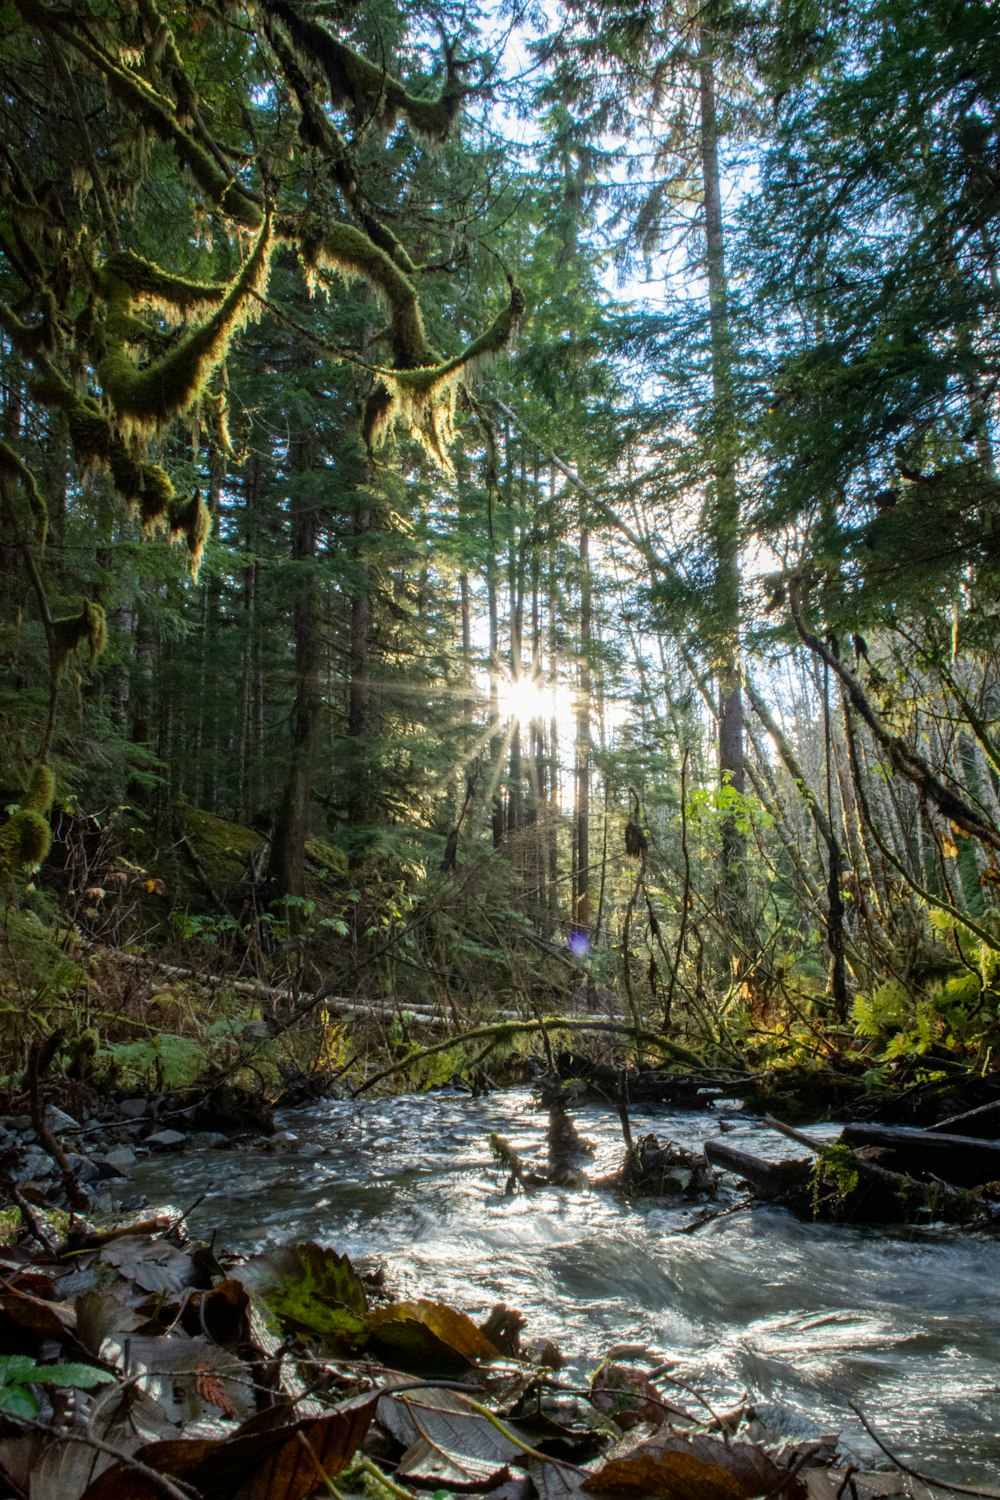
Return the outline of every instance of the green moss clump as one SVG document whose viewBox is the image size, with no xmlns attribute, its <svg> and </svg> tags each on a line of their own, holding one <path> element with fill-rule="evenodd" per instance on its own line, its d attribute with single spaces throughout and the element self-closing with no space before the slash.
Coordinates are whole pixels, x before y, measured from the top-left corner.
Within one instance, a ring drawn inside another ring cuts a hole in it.
<svg viewBox="0 0 1000 1500">
<path fill-rule="evenodd" d="M 105 612 L 101 605 L 93 601 L 85 601 L 79 615 L 55 619 L 52 625 L 54 645 L 53 668 L 57 675 L 61 672 L 70 656 L 76 653 L 85 643 L 88 647 L 91 661 L 95 661 L 103 654 L 107 644 L 107 624 Z"/>
<path fill-rule="evenodd" d="M 854 1152 L 849 1145 L 834 1143 L 819 1153 L 813 1166 L 811 1176 L 812 1209 L 815 1218 L 822 1211 L 828 1217 L 838 1217 L 843 1210 L 847 1199 L 858 1189 L 859 1175 L 857 1160 Z"/>
<path fill-rule="evenodd" d="M 349 864 L 346 853 L 338 847 L 319 840 L 308 840 L 305 844 L 305 852 L 307 859 L 321 870 L 331 874 L 344 875 L 348 874 Z"/>
<path fill-rule="evenodd" d="M 19 869 L 32 870 L 42 863 L 47 856 L 51 845 L 52 833 L 48 818 L 55 790 L 55 779 L 48 765 L 40 764 L 33 769 L 24 800 L 0 831 L 0 891 L 5 890 Z"/>
<path fill-rule="evenodd" d="M 48 815 L 54 798 L 56 785 L 54 774 L 49 766 L 40 762 L 33 768 L 29 781 L 27 794 L 24 800 L 24 806 L 44 815 Z"/>
<path fill-rule="evenodd" d="M 51 844 L 51 831 L 47 818 L 30 808 L 22 808 L 12 816 L 8 822 L 0 831 L 0 891 L 7 886 L 19 868 L 30 870 L 41 864 L 48 854 Z"/>
<path fill-rule="evenodd" d="M 261 835 L 243 825 L 227 821 L 199 808 L 184 805 L 178 809 L 180 822 L 215 892 L 222 897 L 237 886 L 246 874 L 248 862 L 258 855 L 263 841 Z M 192 898 L 204 903 L 204 889 L 198 881 L 192 882 L 192 872 L 186 861 L 178 866 L 175 876 L 170 883 L 175 892 L 190 891 Z"/>
</svg>

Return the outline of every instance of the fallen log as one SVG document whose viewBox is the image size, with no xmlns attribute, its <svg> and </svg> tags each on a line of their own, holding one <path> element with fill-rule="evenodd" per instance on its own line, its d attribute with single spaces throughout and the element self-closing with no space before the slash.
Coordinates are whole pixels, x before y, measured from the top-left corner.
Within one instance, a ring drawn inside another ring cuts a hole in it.
<svg viewBox="0 0 1000 1500">
<path fill-rule="evenodd" d="M 768 1161 L 717 1140 L 709 1140 L 704 1143 L 705 1157 L 711 1164 L 732 1172 L 750 1185 L 759 1196 L 767 1201 L 782 1203 L 795 1199 L 807 1191 L 812 1165 L 804 1160 Z"/>
<path fill-rule="evenodd" d="M 799 1160 L 769 1162 L 718 1141 L 705 1142 L 705 1154 L 712 1163 L 734 1172 L 750 1185 L 759 1199 L 781 1205 L 800 1218 L 850 1223 L 888 1224 L 933 1218 L 955 1223 L 968 1223 L 983 1218 L 982 1204 L 972 1195 L 943 1181 L 922 1182 L 874 1163 L 844 1142 L 823 1143 L 770 1117 L 764 1117 L 768 1125 L 813 1151 L 817 1161 Z"/>
<path fill-rule="evenodd" d="M 880 1148 L 887 1154 L 879 1160 L 882 1166 L 923 1179 L 932 1176 L 962 1187 L 973 1187 L 1000 1180 L 1000 1141 L 911 1127 L 850 1123 L 843 1128 L 841 1140 L 851 1145 Z"/>
</svg>

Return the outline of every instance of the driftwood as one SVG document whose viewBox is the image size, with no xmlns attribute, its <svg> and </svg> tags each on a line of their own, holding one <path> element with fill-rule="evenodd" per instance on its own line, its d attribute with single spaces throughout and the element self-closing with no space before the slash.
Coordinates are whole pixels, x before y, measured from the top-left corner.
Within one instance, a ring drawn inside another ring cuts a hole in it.
<svg viewBox="0 0 1000 1500">
<path fill-rule="evenodd" d="M 962 1135 L 916 1128 L 850 1123 L 844 1127 L 841 1140 L 853 1146 L 878 1147 L 886 1153 L 879 1164 L 915 1177 L 933 1176 L 958 1186 L 971 1187 L 1000 1180 L 1000 1142 Z"/>
<path fill-rule="evenodd" d="M 865 1147 L 855 1151 L 846 1141 L 822 1142 L 767 1115 L 764 1123 L 805 1147 L 818 1158 L 815 1163 L 808 1160 L 768 1162 L 717 1141 L 706 1142 L 705 1151 L 709 1161 L 734 1172 L 750 1184 L 759 1199 L 780 1204 L 801 1217 L 857 1223 L 901 1223 L 929 1215 L 959 1224 L 982 1219 L 982 1203 L 963 1189 L 939 1180 L 919 1181 L 905 1173 L 889 1170 L 867 1157 Z"/>
<path fill-rule="evenodd" d="M 951 1127 L 961 1124 L 967 1127 L 971 1124 L 978 1125 L 982 1124 L 987 1130 L 996 1128 L 991 1124 L 987 1124 L 986 1117 L 1000 1111 L 1000 1099 L 996 1099 L 987 1103 L 951 1116 L 927 1127 L 934 1132 L 947 1132 Z"/>
<path fill-rule="evenodd" d="M 750 1185 L 758 1196 L 766 1200 L 780 1203 L 797 1198 L 807 1189 L 811 1170 L 810 1163 L 801 1160 L 767 1161 L 718 1140 L 707 1140 L 704 1146 L 705 1156 L 711 1164 L 732 1172 Z"/>
</svg>

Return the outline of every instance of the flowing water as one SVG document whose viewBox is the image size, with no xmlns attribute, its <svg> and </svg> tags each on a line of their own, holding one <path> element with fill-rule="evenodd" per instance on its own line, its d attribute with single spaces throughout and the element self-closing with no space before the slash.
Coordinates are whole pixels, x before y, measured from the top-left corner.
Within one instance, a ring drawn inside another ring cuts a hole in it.
<svg viewBox="0 0 1000 1500">
<path fill-rule="evenodd" d="M 505 1174 L 491 1161 L 487 1135 L 498 1130 L 523 1157 L 544 1164 L 547 1118 L 522 1090 L 477 1100 L 450 1092 L 361 1103 L 336 1100 L 285 1113 L 280 1124 L 299 1138 L 291 1152 L 209 1150 L 147 1160 L 134 1170 L 133 1183 L 153 1202 L 206 1195 L 188 1218 L 194 1234 L 217 1230 L 219 1243 L 249 1252 L 271 1241 L 312 1238 L 357 1258 L 374 1257 L 386 1265 L 390 1285 L 402 1295 L 444 1299 L 479 1318 L 498 1300 L 519 1308 L 529 1320 L 526 1335 L 553 1338 L 582 1373 L 615 1343 L 638 1343 L 672 1364 L 672 1374 L 724 1406 L 748 1394 L 769 1426 L 791 1436 L 840 1430 L 846 1450 L 869 1462 L 878 1454 L 846 1403 L 856 1401 L 897 1454 L 951 1481 L 995 1482 L 1000 1474 L 1000 1244 L 972 1236 L 925 1231 L 902 1234 L 805 1224 L 776 1209 L 758 1208 L 719 1218 L 691 1235 L 677 1232 L 697 1211 L 653 1202 L 626 1203 L 605 1192 L 547 1189 L 504 1197 Z M 696 1149 L 725 1124 L 727 1142 L 773 1159 L 802 1153 L 736 1108 L 700 1114 L 653 1108 L 633 1110 L 632 1129 Z M 588 1175 L 615 1170 L 623 1150 L 615 1113 L 588 1105 L 573 1112 L 578 1128 L 597 1148 Z M 725 1185 L 719 1204 L 736 1201 L 735 1184 Z"/>
</svg>

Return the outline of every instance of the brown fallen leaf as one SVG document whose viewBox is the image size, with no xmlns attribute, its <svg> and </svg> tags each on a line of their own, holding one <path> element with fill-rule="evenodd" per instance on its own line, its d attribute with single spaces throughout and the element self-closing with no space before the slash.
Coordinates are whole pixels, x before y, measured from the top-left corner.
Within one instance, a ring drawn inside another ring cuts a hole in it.
<svg viewBox="0 0 1000 1500">
<path fill-rule="evenodd" d="M 591 1382 L 591 1401 L 597 1409 L 610 1415 L 621 1429 L 626 1430 L 644 1421 L 655 1427 L 672 1420 L 692 1424 L 696 1420 L 683 1409 L 670 1403 L 649 1380 L 643 1371 L 606 1361 L 598 1368 Z"/>
<path fill-rule="evenodd" d="M 377 1403 L 376 1394 L 362 1402 L 346 1403 L 342 1408 L 324 1416 L 300 1420 L 262 1431 L 238 1429 L 231 1437 L 220 1439 L 181 1439 L 143 1445 L 132 1458 L 155 1473 L 189 1484 L 206 1500 L 304 1500 L 350 1463 L 366 1434 Z M 163 1500 L 154 1482 L 123 1462 L 103 1473 L 79 1500 Z"/>
<path fill-rule="evenodd" d="M 618 1455 L 608 1458 L 582 1486 L 589 1494 L 613 1491 L 621 1495 L 648 1495 L 663 1500 L 752 1500 L 773 1491 L 787 1479 L 782 1495 L 788 1500 L 805 1500 L 805 1487 L 798 1475 L 788 1480 L 789 1469 L 778 1465 L 763 1448 L 748 1443 L 725 1443 L 721 1438 L 708 1435 L 687 1436 L 667 1427 L 656 1433 L 651 1439 L 629 1448 L 619 1444 Z"/>
<path fill-rule="evenodd" d="M 470 1317 L 442 1303 L 421 1299 L 413 1302 L 392 1303 L 371 1313 L 368 1320 L 369 1346 L 380 1354 L 405 1368 L 419 1371 L 429 1368 L 437 1372 L 461 1370 L 480 1361 L 489 1362 L 498 1358 L 498 1351 Z"/>
</svg>

